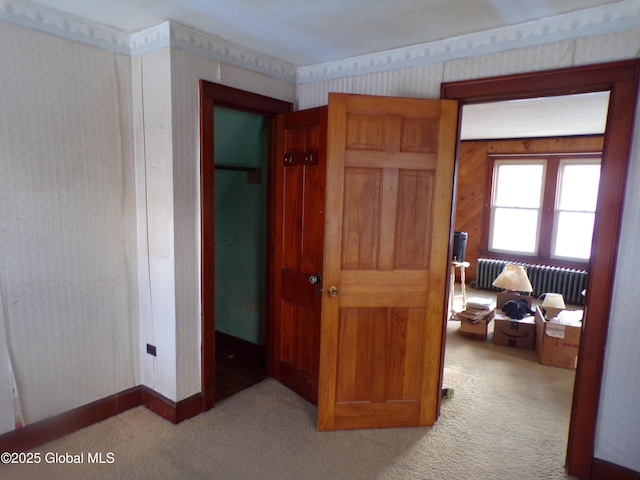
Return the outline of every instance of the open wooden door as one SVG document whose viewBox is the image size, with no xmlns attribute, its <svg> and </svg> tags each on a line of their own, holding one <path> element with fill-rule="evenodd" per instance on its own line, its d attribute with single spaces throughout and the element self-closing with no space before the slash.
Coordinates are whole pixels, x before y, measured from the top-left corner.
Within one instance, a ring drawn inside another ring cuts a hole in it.
<svg viewBox="0 0 640 480">
<path fill-rule="evenodd" d="M 323 430 L 399 427 L 433 425 L 437 418 L 441 385 L 441 359 L 449 263 L 448 252 L 451 221 L 457 117 L 457 101 L 431 100 L 339 94 L 329 94 L 326 220 L 325 224 L 323 316 L 321 334 L 318 412 L 318 429 Z"/>
<path fill-rule="evenodd" d="M 325 196 L 326 139 L 327 107 L 313 109 L 278 115 L 276 128 L 277 134 L 274 191 L 274 250 L 272 363 L 271 372 L 276 379 L 312 403 L 317 404 L 322 283 L 323 241 Z"/>
</svg>

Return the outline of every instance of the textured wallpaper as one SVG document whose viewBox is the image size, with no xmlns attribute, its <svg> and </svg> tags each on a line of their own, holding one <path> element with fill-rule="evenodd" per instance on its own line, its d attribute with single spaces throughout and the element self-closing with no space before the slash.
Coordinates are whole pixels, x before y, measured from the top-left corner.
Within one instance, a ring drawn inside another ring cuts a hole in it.
<svg viewBox="0 0 640 480">
<path fill-rule="evenodd" d="M 640 377 L 637 372 L 637 367 L 640 363 L 640 323 L 636 314 L 637 286 L 636 281 L 640 264 L 640 250 L 637 245 L 637 241 L 640 236 L 640 149 L 640 123 L 640 105 L 636 113 L 636 132 L 626 190 L 625 206 L 613 296 L 608 339 L 605 360 L 603 388 L 601 394 L 601 407 L 597 430 L 596 456 L 640 472 L 640 428 Z"/>
<path fill-rule="evenodd" d="M 144 55 L 141 59 L 141 87 L 143 142 L 142 157 L 137 157 L 135 161 L 143 164 L 143 177 L 136 179 L 136 187 L 145 191 L 145 202 L 138 210 L 138 215 L 144 215 L 147 222 L 142 238 L 147 241 L 147 250 L 142 252 L 142 260 L 148 268 L 150 306 L 149 317 L 140 318 L 140 323 L 148 327 L 149 337 L 141 338 L 143 372 L 152 372 L 151 378 L 144 377 L 142 382 L 173 401 L 176 397 L 176 306 L 173 174 L 171 78 L 170 48 Z M 146 342 L 157 348 L 157 357 L 146 355 Z"/>
<path fill-rule="evenodd" d="M 200 238 L 199 137 L 199 79 L 219 81 L 219 63 L 214 60 L 201 58 L 181 50 L 171 49 L 173 145 L 173 156 L 174 166 L 173 179 L 175 226 L 176 298 L 176 318 L 177 322 L 176 339 L 176 399 L 181 400 L 200 391 Z"/>
<path fill-rule="evenodd" d="M 3 24 L 0 30 L 0 55 L 3 59 L 0 118 L 0 205 L 0 279 L 4 293 L 3 303 L 7 338 L 24 415 L 27 424 L 134 386 L 138 378 L 137 331 L 134 327 L 137 290 L 132 274 L 135 269 L 135 204 L 133 200 L 133 162 L 124 149 L 121 115 L 130 116 L 118 90 L 130 88 L 130 59 L 46 35 Z"/>
</svg>

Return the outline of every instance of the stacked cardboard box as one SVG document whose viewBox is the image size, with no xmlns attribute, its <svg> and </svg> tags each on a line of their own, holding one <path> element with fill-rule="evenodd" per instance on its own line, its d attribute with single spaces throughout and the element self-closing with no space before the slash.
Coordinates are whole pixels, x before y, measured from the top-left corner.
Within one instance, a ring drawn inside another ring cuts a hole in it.
<svg viewBox="0 0 640 480">
<path fill-rule="evenodd" d="M 496 312 L 492 343 L 496 345 L 533 350 L 535 341 L 535 323 L 534 316 L 530 315 L 518 320 L 513 319 L 502 313 Z"/>
<path fill-rule="evenodd" d="M 512 300 L 518 302 L 524 301 L 530 309 L 532 302 L 532 297 L 514 294 L 501 293 L 497 295 L 497 304 L 492 342 L 496 345 L 525 349 L 533 349 L 534 347 L 536 330 L 534 316 L 528 315 L 521 319 L 513 319 L 503 313 L 501 309 L 508 301 Z"/>
<path fill-rule="evenodd" d="M 455 318 L 461 322 L 459 332 L 460 334 L 482 338 L 486 338 L 489 325 L 493 318 L 495 303 L 491 300 L 485 299 L 478 297 L 467 298 L 465 310 L 456 313 Z"/>
<path fill-rule="evenodd" d="M 461 322 L 459 334 L 486 339 L 490 323 L 494 321 L 492 342 L 497 345 L 526 349 L 535 349 L 540 364 L 570 369 L 576 369 L 582 322 L 582 311 L 535 306 L 535 315 L 528 315 L 521 319 L 513 319 L 502 313 L 502 307 L 509 301 L 524 302 L 531 308 L 533 297 L 508 293 L 497 293 L 495 309 L 493 302 L 480 298 L 470 298 L 467 302 L 465 310 L 455 314 L 455 318 Z"/>
</svg>

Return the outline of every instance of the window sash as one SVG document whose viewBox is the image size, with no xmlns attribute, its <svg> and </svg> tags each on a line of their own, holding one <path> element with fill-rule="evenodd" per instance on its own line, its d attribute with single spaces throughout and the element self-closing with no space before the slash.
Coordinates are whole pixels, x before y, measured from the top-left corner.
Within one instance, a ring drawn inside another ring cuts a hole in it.
<svg viewBox="0 0 640 480">
<path fill-rule="evenodd" d="M 564 201 L 565 208 L 562 208 L 564 193 L 563 189 L 572 187 L 571 183 L 565 186 L 564 177 L 567 167 L 600 165 L 600 159 L 564 159 L 560 161 L 558 172 L 555 201 L 551 254 L 551 258 L 577 260 L 588 260 L 590 256 L 595 218 L 596 205 L 599 183 L 599 168 L 597 177 L 581 175 L 581 190 L 587 189 L 592 191 L 590 198 L 585 197 L 580 205 L 570 201 Z"/>
<path fill-rule="evenodd" d="M 554 220 L 554 232 L 553 241 L 552 258 L 588 260 L 590 257 L 594 224 L 595 220 L 595 213 L 586 212 L 564 211 L 556 210 Z"/>
<path fill-rule="evenodd" d="M 504 253 L 515 253 L 523 255 L 534 256 L 538 254 L 546 169 L 546 161 L 537 159 L 520 159 L 518 160 L 496 160 L 493 166 L 488 247 L 489 251 Z M 528 193 L 528 198 L 523 201 L 509 201 L 528 187 L 534 187 L 530 179 L 539 174 L 539 188 L 537 192 L 532 188 Z M 515 179 L 513 175 L 516 169 L 522 172 Z M 500 176 L 507 169 L 511 171 L 502 177 L 502 184 Z M 510 185 L 505 185 L 504 181 L 511 181 Z"/>
<path fill-rule="evenodd" d="M 492 208 L 489 246 L 489 250 L 497 252 L 512 252 L 525 255 L 536 255 L 538 251 L 539 238 L 540 212 L 540 208 L 525 208 L 503 207 L 496 206 Z"/>
</svg>

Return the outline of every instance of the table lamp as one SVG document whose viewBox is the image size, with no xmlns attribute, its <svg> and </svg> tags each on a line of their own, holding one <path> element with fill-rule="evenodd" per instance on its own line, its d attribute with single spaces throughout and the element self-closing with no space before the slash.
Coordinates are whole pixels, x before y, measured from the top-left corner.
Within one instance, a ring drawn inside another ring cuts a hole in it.
<svg viewBox="0 0 640 480">
<path fill-rule="evenodd" d="M 528 278 L 525 267 L 521 265 L 511 264 L 506 264 L 497 278 L 493 281 L 492 285 L 496 287 L 505 289 L 508 293 L 521 292 L 525 292 L 529 293 L 533 292 L 533 288 Z"/>
<path fill-rule="evenodd" d="M 560 308 L 564 309 L 566 306 L 562 294 L 556 293 L 544 293 L 544 298 L 541 307 L 547 307 Z"/>
</svg>

